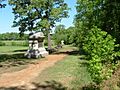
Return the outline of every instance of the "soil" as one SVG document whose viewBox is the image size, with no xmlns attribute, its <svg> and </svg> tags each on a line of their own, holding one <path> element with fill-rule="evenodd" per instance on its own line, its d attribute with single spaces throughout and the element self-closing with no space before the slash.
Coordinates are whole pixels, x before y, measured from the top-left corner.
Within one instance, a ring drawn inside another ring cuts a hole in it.
<svg viewBox="0 0 120 90">
<path fill-rule="evenodd" d="M 13 72 L 4 73 L 0 75 L 0 87 L 6 87 L 4 88 L 13 87 L 21 86 L 30 85 L 35 78 L 36 77 L 44 70 L 47 68 L 51 67 L 52 66 L 57 62 L 63 59 L 67 54 L 53 54 L 55 55 L 50 55 L 45 58 L 44 60 L 40 60 L 38 61 L 34 64 L 32 64 L 28 65 L 28 67 L 19 71 Z"/>
</svg>

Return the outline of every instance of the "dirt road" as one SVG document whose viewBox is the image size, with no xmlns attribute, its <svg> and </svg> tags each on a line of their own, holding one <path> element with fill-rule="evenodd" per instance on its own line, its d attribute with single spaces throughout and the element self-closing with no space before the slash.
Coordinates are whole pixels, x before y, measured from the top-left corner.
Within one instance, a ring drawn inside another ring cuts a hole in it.
<svg viewBox="0 0 120 90">
<path fill-rule="evenodd" d="M 58 54 L 54 55 L 51 55 L 47 56 L 45 60 L 40 60 L 36 62 L 38 63 L 34 64 L 30 64 L 29 67 L 20 71 L 9 73 L 5 73 L 0 76 L 0 87 L 10 87 L 19 86 L 26 85 L 32 82 L 33 79 L 38 76 L 41 72 L 47 68 L 52 66 L 57 62 L 63 59 L 66 55 L 67 54 Z"/>
</svg>

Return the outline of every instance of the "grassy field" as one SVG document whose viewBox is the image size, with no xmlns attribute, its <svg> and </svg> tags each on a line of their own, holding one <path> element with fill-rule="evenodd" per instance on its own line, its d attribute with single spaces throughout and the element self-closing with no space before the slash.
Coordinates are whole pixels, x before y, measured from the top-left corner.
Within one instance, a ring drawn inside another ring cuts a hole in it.
<svg viewBox="0 0 120 90">
<path fill-rule="evenodd" d="M 53 54 L 57 54 L 62 53 L 68 54 L 64 59 L 58 62 L 53 66 L 44 70 L 43 72 L 39 74 L 39 76 L 33 81 L 36 83 L 40 83 L 40 85 L 43 85 L 47 83 L 48 85 L 52 84 L 52 87 L 54 84 L 54 87 L 59 88 L 56 90 L 66 90 L 67 87 L 67 90 L 100 90 L 98 89 L 91 89 L 94 88 L 94 85 L 89 83 L 93 83 L 90 76 L 89 72 L 87 70 L 87 65 L 88 63 L 86 59 L 85 61 L 85 57 L 84 55 L 80 55 L 77 48 L 69 45 L 66 45 L 61 49 L 57 52 Z M 2 74 L 8 72 L 13 72 L 21 70 L 27 68 L 30 63 L 35 63 L 37 59 L 27 59 L 24 57 L 24 53 L 25 53 L 28 47 L 22 46 L 0 46 L 0 74 Z M 103 83 L 102 87 L 113 88 L 108 90 L 119 90 L 120 84 L 119 75 L 120 77 L 120 69 L 117 70 L 119 71 L 116 71 L 115 75 L 108 80 L 107 80 L 105 84 Z M 101 90 L 106 90 L 106 89 L 107 88 L 103 89 Z M 65 89 L 60 89 L 60 88 L 64 88 Z M 85 88 L 87 89 L 83 89 L 83 87 Z M 70 52 L 65 52 L 68 51 Z"/>
<path fill-rule="evenodd" d="M 0 41 L 3 43 L 7 46 L 27 46 L 28 42 L 29 41 L 21 40 L 17 40 L 19 41 L 13 40 L 7 40 L 5 41 Z"/>
<path fill-rule="evenodd" d="M 81 56 L 77 53 L 79 52 L 73 51 L 71 51 L 67 57 L 66 57 L 61 61 L 60 61 L 54 65 L 55 66 L 49 68 L 45 70 L 36 78 L 34 82 L 41 83 L 41 84 L 45 84 L 45 82 L 53 83 L 53 82 L 57 84 L 57 83 L 61 83 L 61 86 L 66 87 L 67 87 L 67 90 L 81 90 L 81 88 L 85 86 L 90 84 L 92 81 L 89 74 L 87 70 L 87 61 L 82 59 L 84 56 Z M 64 51 L 69 49 L 70 50 L 71 48 L 75 50 L 77 49 L 74 47 L 69 46 L 65 46 L 64 48 L 60 50 L 60 52 L 64 52 Z"/>
<path fill-rule="evenodd" d="M 20 52 L 27 50 L 28 47 L 22 46 L 0 46 L 0 53 L 4 53 L 8 54 L 10 53 L 14 53 L 17 52 L 15 53 Z"/>
<path fill-rule="evenodd" d="M 8 72 L 12 72 L 21 70 L 25 68 L 27 68 L 28 64 L 33 63 L 37 60 L 39 59 L 29 59 L 25 58 L 25 56 L 24 55 L 28 48 L 29 47 L 23 46 L 0 46 L 0 74 Z"/>
</svg>

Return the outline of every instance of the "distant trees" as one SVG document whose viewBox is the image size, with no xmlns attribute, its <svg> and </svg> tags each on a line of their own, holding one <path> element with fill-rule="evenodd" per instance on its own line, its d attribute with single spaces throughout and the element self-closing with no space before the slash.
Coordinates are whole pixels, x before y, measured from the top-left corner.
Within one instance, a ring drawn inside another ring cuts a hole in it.
<svg viewBox="0 0 120 90">
<path fill-rule="evenodd" d="M 73 33 L 74 29 L 74 27 L 70 27 L 66 29 L 65 30 L 65 26 L 63 25 L 60 25 L 56 26 L 54 35 L 53 36 L 54 41 L 55 39 L 56 44 L 60 44 L 63 39 L 64 41 L 64 42 L 67 46 L 67 44 L 71 44 L 73 39 L 72 38 Z"/>
<path fill-rule="evenodd" d="M 10 33 L 6 33 L 0 34 L 0 40 L 27 40 L 28 38 L 28 34 L 24 34 L 21 38 L 19 34 L 20 33 L 16 33 L 12 32 Z"/>
</svg>

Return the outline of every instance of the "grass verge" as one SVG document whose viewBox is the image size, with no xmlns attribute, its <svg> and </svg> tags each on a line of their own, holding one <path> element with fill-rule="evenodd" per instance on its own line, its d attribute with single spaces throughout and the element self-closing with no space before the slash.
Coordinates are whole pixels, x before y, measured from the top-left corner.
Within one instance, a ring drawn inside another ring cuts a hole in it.
<svg viewBox="0 0 120 90">
<path fill-rule="evenodd" d="M 73 55 L 71 54 L 67 56 L 62 60 L 58 62 L 53 66 L 49 68 L 48 68 L 41 73 L 39 75 L 34 81 L 36 83 L 44 84 L 47 81 L 48 82 L 52 81 L 59 82 L 64 86 L 68 88 L 68 90 L 81 90 L 79 89 L 86 85 L 89 85 L 92 81 L 89 74 L 87 70 L 87 61 L 79 58 L 84 57 L 77 54 L 75 55 L 74 53 Z M 65 48 L 61 50 L 62 52 L 65 51 Z M 68 46 L 67 48 L 69 49 Z"/>
</svg>

